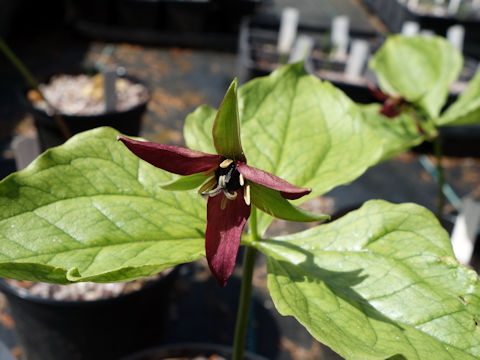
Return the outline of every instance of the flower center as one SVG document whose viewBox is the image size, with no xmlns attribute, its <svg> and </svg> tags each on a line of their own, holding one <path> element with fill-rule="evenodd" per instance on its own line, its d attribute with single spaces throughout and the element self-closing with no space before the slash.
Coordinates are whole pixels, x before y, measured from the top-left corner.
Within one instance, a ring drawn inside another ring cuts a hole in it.
<svg viewBox="0 0 480 360">
<path fill-rule="evenodd" d="M 250 207 L 250 185 L 245 183 L 245 180 L 237 169 L 234 161 L 230 159 L 225 159 L 215 171 L 215 180 L 213 178 L 202 186 L 199 191 L 202 195 L 206 195 L 213 197 L 218 195 L 223 192 L 224 196 L 221 203 L 221 210 L 225 209 L 227 204 L 227 200 L 235 200 L 237 197 L 237 190 L 244 187 L 243 195 L 246 205 Z M 216 185 L 214 188 L 215 183 L 211 183 L 216 180 Z"/>
<path fill-rule="evenodd" d="M 215 174 L 216 179 L 218 184 L 220 176 L 224 176 L 224 188 L 229 191 L 234 191 L 239 189 L 243 184 L 240 184 L 240 174 L 238 171 L 234 162 L 231 162 L 228 166 L 224 168 L 220 166 L 216 169 Z"/>
</svg>

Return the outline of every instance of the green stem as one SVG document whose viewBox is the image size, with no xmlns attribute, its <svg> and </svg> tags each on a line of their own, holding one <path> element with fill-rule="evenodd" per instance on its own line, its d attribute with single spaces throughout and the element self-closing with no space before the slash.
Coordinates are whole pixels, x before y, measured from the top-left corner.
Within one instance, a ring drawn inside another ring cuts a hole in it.
<svg viewBox="0 0 480 360">
<path fill-rule="evenodd" d="M 246 246 L 245 256 L 244 257 L 242 281 L 236 323 L 233 348 L 232 360 L 242 360 L 244 353 L 248 323 L 249 312 L 252 288 L 252 281 L 255 259 L 257 251 L 253 246 Z M 251 237 L 254 242 L 259 240 L 257 229 L 257 224 L 256 209 L 253 205 L 251 208 L 250 223 L 250 227 Z"/>
<path fill-rule="evenodd" d="M 39 86 L 39 84 L 35 78 L 28 69 L 13 52 L 8 45 L 4 42 L 2 38 L 0 38 L 0 49 L 11 63 L 17 69 L 27 82 L 29 86 L 37 90 Z"/>
<path fill-rule="evenodd" d="M 64 138 L 67 139 L 71 137 L 71 133 L 69 129 L 63 119 L 58 114 L 56 110 L 48 101 L 39 88 L 39 83 L 33 75 L 17 56 L 14 53 L 6 43 L 0 37 L 0 49 L 11 63 L 19 72 L 23 77 L 29 86 L 37 91 L 41 95 L 43 99 L 48 105 L 48 106 L 54 110 L 53 118 L 56 124 L 60 130 Z"/>
<path fill-rule="evenodd" d="M 438 177 L 437 180 L 437 187 L 438 185 L 437 192 L 438 196 L 437 215 L 438 219 L 443 219 L 444 211 L 445 200 L 445 196 L 443 190 L 445 182 L 444 173 L 444 169 L 442 165 L 442 153 L 440 136 L 436 136 L 433 141 L 434 148 L 434 152 L 436 159 L 436 165 Z"/>
</svg>

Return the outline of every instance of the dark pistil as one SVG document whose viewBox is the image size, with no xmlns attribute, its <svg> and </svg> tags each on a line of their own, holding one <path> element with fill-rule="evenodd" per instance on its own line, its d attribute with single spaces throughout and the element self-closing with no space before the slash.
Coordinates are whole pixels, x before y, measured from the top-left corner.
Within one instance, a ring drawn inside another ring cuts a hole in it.
<svg viewBox="0 0 480 360">
<path fill-rule="evenodd" d="M 240 188 L 241 187 L 239 178 L 240 174 L 236 168 L 236 166 L 234 162 L 233 161 L 230 165 L 225 168 L 219 167 L 217 168 L 215 172 L 215 176 L 218 182 L 220 176 L 225 176 L 225 187 L 228 191 L 232 192 Z"/>
</svg>

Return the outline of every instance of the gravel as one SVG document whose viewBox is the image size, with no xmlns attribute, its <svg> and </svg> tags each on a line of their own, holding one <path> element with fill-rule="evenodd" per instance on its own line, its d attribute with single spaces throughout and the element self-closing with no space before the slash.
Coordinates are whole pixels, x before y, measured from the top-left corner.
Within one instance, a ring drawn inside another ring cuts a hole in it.
<svg viewBox="0 0 480 360">
<path fill-rule="evenodd" d="M 85 75 L 58 75 L 51 78 L 49 84 L 40 84 L 39 89 L 45 97 L 50 105 L 57 110 L 60 114 L 85 116 L 94 115 L 99 115 L 105 113 L 106 107 L 104 96 L 104 75 L 100 73 L 92 77 Z M 117 100 L 116 105 L 116 111 L 120 112 L 128 110 L 147 101 L 149 96 L 147 88 L 143 85 L 138 83 L 134 83 L 128 79 L 119 77 L 115 80 L 116 96 Z M 32 90 L 28 93 L 28 97 L 35 107 L 45 111 L 50 114 L 54 113 L 47 103 L 37 91 Z"/>
</svg>

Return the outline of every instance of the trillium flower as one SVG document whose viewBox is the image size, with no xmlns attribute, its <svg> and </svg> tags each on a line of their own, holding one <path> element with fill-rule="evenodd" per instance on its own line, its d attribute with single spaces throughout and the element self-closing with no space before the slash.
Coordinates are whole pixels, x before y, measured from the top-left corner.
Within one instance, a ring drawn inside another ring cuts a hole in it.
<svg viewBox="0 0 480 360">
<path fill-rule="evenodd" d="M 394 118 L 400 115 L 404 111 L 412 104 L 402 97 L 396 96 L 391 96 L 383 92 L 372 84 L 368 84 L 369 89 L 372 95 L 383 104 L 379 112 L 386 117 L 390 118 Z M 415 116 L 414 118 L 418 133 L 423 135 L 427 135 L 423 128 L 420 120 Z"/>
<path fill-rule="evenodd" d="M 373 96 L 379 101 L 383 102 L 383 106 L 380 110 L 380 113 L 385 116 L 391 118 L 397 117 L 401 112 L 403 106 L 408 103 L 402 97 L 398 97 L 390 96 L 384 93 L 373 85 L 372 84 L 368 84 L 369 89 Z"/>
<path fill-rule="evenodd" d="M 241 144 L 237 100 L 237 84 L 235 79 L 227 93 L 217 113 L 212 131 L 213 141 L 217 154 L 209 154 L 186 148 L 136 140 L 122 136 L 118 137 L 136 156 L 163 170 L 184 176 L 168 184 L 164 184 L 163 188 L 169 190 L 186 190 L 199 188 L 198 192 L 207 197 L 206 257 L 210 268 L 220 286 L 224 287 L 234 268 L 243 230 L 250 215 L 252 205 L 272 215 L 283 219 L 297 221 L 310 221 L 323 220 L 329 216 L 313 214 L 292 205 L 286 200 L 297 199 L 310 193 L 311 189 L 297 187 L 274 175 L 248 165 Z"/>
</svg>

